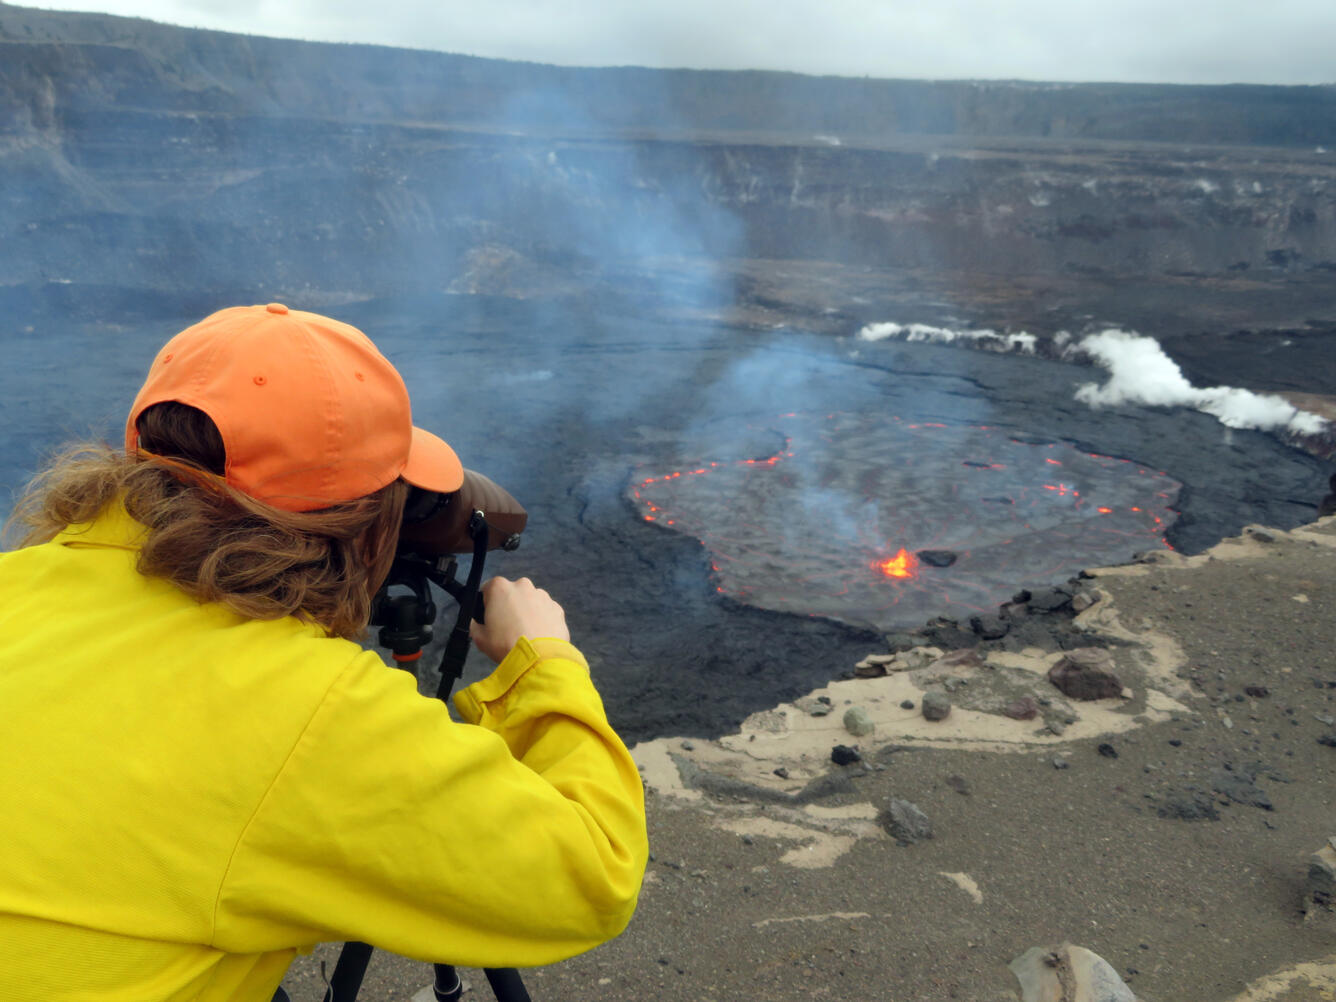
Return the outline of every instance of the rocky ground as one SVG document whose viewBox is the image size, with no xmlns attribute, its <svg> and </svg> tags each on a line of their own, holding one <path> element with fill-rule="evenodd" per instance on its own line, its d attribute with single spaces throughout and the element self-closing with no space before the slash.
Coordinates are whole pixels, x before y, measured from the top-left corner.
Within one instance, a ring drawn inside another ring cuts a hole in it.
<svg viewBox="0 0 1336 1002">
<path fill-rule="evenodd" d="M 874 999 L 1003 1001 L 1023 998 L 1012 963 L 1035 947 L 1034 969 L 1056 975 L 1041 959 L 1066 942 L 1101 956 L 1121 980 L 1096 991 L 1089 980 L 1061 996 L 1030 988 L 1024 1000 L 1138 998 L 1155 1002 L 1309 1002 L 1336 997 L 1336 913 L 1304 903 L 1310 860 L 1335 832 L 1333 778 L 1336 767 L 1336 671 L 1328 655 L 1336 639 L 1331 596 L 1336 577 L 1336 518 L 1285 533 L 1255 527 L 1195 558 L 1163 554 L 1155 561 L 1096 571 L 1071 586 L 1080 614 L 1056 594 L 1012 606 L 1008 635 L 963 646 L 965 630 L 895 638 L 879 658 L 805 698 L 750 716 L 738 732 L 718 740 L 660 739 L 634 748 L 646 776 L 652 853 L 638 914 L 623 937 L 580 958 L 524 974 L 534 999 Z M 1121 687 L 1114 696 L 1086 702 L 1056 688 L 1048 674 L 1073 646 L 1098 650 Z M 377 953 L 361 998 L 409 1000 L 429 981 L 428 967 Z M 295 964 L 287 983 L 297 1001 L 320 998 L 319 965 L 334 962 L 333 946 Z M 924 719 L 927 695 L 952 704 L 944 720 Z M 491 997 L 479 972 L 466 972 L 475 998 Z"/>
</svg>

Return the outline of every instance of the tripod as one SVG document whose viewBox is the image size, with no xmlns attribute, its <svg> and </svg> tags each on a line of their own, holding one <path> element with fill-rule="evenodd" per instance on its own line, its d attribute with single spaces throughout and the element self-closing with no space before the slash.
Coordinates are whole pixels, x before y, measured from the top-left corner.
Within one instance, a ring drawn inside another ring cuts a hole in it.
<svg viewBox="0 0 1336 1002">
<path fill-rule="evenodd" d="M 421 654 L 422 644 L 431 637 L 436 611 L 427 582 L 435 583 L 459 602 L 459 611 L 442 659 L 437 697 L 446 702 L 456 679 L 460 678 L 470 645 L 469 622 L 472 617 L 483 623 L 485 611 L 480 587 L 489 539 L 489 528 L 484 512 L 474 508 L 466 526 L 474 548 L 467 579 L 462 583 L 456 579 L 457 560 L 446 554 L 429 559 L 407 556 L 397 557 L 372 617 L 372 624 L 381 626 L 379 643 L 390 648 L 397 666 L 407 669 Z M 363 942 L 345 943 L 322 1002 L 355 1002 L 374 947 Z M 516 969 L 488 969 L 484 972 L 498 1002 L 530 1002 L 530 998 Z M 464 989 L 453 965 L 435 964 L 433 990 L 437 1002 L 457 1002 Z M 395 584 L 411 588 L 411 594 L 389 598 L 388 589 Z M 501 546 L 514 550 L 519 535 L 510 535 Z"/>
</svg>

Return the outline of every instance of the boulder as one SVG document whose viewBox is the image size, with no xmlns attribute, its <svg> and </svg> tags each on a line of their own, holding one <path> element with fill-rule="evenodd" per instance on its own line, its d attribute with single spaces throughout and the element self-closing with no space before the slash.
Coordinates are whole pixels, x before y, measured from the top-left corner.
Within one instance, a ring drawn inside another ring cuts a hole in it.
<svg viewBox="0 0 1336 1002">
<path fill-rule="evenodd" d="M 952 705 L 950 701 L 945 695 L 935 692 L 927 692 L 921 702 L 921 711 L 924 718 L 930 721 L 937 721 L 944 720 L 950 714 Z"/>
<path fill-rule="evenodd" d="M 1015 700 L 1006 706 L 1003 711 L 1004 715 L 1014 720 L 1031 720 L 1037 717 L 1039 713 L 1039 705 L 1033 696 L 1024 696 Z"/>
<path fill-rule="evenodd" d="M 844 714 L 842 720 L 845 730 L 852 735 L 860 737 L 872 734 L 875 729 L 875 725 L 865 709 L 859 706 L 849 707 Z"/>
<path fill-rule="evenodd" d="M 1125 686 L 1113 671 L 1113 659 L 1111 654 L 1103 648 L 1079 648 L 1067 652 L 1048 672 L 1049 681 L 1070 698 L 1083 701 L 1120 697 Z"/>
<path fill-rule="evenodd" d="M 1055 947 L 1035 947 L 1011 962 L 1009 966 L 1021 985 L 1021 1002 L 1136 1002 L 1136 996 L 1108 963 L 1090 950 L 1068 943 Z"/>
</svg>

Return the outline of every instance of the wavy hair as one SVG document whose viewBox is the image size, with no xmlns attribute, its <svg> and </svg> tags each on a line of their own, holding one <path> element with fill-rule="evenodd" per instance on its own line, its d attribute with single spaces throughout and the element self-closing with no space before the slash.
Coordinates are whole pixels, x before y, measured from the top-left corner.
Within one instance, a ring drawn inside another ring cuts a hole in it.
<svg viewBox="0 0 1336 1002">
<path fill-rule="evenodd" d="M 394 556 L 408 485 L 399 479 L 368 496 L 317 511 L 294 513 L 268 507 L 224 483 L 225 454 L 221 436 L 210 418 L 198 409 L 174 402 L 151 406 L 138 418 L 141 454 L 132 457 L 104 445 L 82 444 L 63 449 L 27 486 L 5 528 L 22 547 L 46 542 L 70 525 L 91 521 L 118 498 L 130 515 L 149 529 L 136 563 L 141 573 L 171 581 L 200 602 L 217 602 L 248 618 L 274 620 L 291 614 L 320 625 L 328 634 L 357 640 L 365 633 L 374 594 L 387 575 Z"/>
</svg>

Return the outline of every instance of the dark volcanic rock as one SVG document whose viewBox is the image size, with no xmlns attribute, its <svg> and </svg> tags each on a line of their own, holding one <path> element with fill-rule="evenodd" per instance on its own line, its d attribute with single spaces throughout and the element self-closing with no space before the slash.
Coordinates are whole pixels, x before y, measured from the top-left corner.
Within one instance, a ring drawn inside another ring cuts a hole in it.
<svg viewBox="0 0 1336 1002">
<path fill-rule="evenodd" d="M 1060 587 L 1046 587 L 1031 590 L 1027 604 L 1032 611 L 1045 612 L 1053 612 L 1070 607 L 1073 595 L 1071 591 Z"/>
<path fill-rule="evenodd" d="M 1232 801 L 1247 806 L 1253 806 L 1268 811 L 1274 810 L 1274 806 L 1268 795 L 1256 783 L 1256 777 L 1248 772 L 1223 768 L 1213 772 L 1211 779 L 1212 789 Z"/>
<path fill-rule="evenodd" d="M 1123 684 L 1112 671 L 1113 659 L 1107 650 L 1100 648 L 1079 648 L 1068 652 L 1049 671 L 1048 678 L 1058 689 L 1071 698 L 1084 701 L 1118 697 L 1122 693 Z"/>
<path fill-rule="evenodd" d="M 1303 911 L 1308 914 L 1317 909 L 1336 909 L 1336 839 L 1332 839 L 1311 857 L 1306 877 L 1303 899 Z"/>
<path fill-rule="evenodd" d="M 1157 809 L 1157 815 L 1163 818 L 1188 821 L 1207 820 L 1215 821 L 1219 819 L 1219 813 L 1210 794 L 1195 787 L 1191 787 L 1171 793 Z"/>
<path fill-rule="evenodd" d="M 933 826 L 924 812 L 913 803 L 903 799 L 893 798 L 886 809 L 881 814 L 879 819 L 884 829 L 902 846 L 908 845 L 934 837 Z"/>
<path fill-rule="evenodd" d="M 832 748 L 831 757 L 832 762 L 839 766 L 848 765 L 856 762 L 861 761 L 861 755 L 857 748 L 843 745 L 837 745 Z"/>
<path fill-rule="evenodd" d="M 950 567 L 957 561 L 957 555 L 954 551 L 926 549 L 917 551 L 916 555 L 921 562 L 930 566 L 940 568 Z"/>
<path fill-rule="evenodd" d="M 1006 636 L 1010 628 L 1008 620 L 998 615 L 989 614 L 971 617 L 971 628 L 985 640 L 996 640 Z"/>
</svg>

